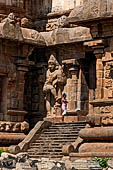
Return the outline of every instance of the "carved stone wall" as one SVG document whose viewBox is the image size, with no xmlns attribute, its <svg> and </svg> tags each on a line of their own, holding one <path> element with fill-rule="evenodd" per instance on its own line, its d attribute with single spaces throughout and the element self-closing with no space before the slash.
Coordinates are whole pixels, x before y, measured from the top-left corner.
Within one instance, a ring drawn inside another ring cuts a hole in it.
<svg viewBox="0 0 113 170">
<path fill-rule="evenodd" d="M 75 0 L 70 1 L 68 0 L 56 0 L 58 1 L 52 0 L 52 10 L 50 11 L 54 12 L 57 11 L 66 10 L 73 9 L 75 6 Z"/>
<path fill-rule="evenodd" d="M 46 115 L 46 109 L 45 107 L 46 105 L 44 97 L 43 88 L 46 79 L 46 75 L 49 57 L 51 54 L 55 54 L 58 65 L 60 66 L 64 65 L 64 71 L 66 75 L 66 82 L 63 89 L 62 94 L 65 93 L 67 94 L 68 105 L 67 106 L 67 111 L 69 114 L 73 113 L 77 114 L 76 111 L 79 110 L 80 112 L 78 116 L 84 116 L 88 114 L 89 110 L 89 94 L 91 90 L 94 91 L 95 89 L 95 82 L 94 80 L 93 86 L 92 84 L 92 78 L 95 74 L 95 68 L 92 68 L 95 62 L 94 63 L 92 53 L 86 54 L 85 55 L 84 48 L 82 48 L 81 44 L 75 45 L 69 44 L 71 45 L 64 45 L 56 46 L 51 48 L 51 47 L 41 49 L 37 48 L 34 52 L 31 58 L 31 60 L 35 61 L 35 66 L 31 68 L 31 70 L 26 74 L 25 93 L 25 101 L 24 106 L 29 113 L 30 114 L 26 116 L 26 120 L 31 120 L 31 121 L 30 125 L 34 125 L 38 120 L 42 120 Z M 91 73 L 91 69 L 92 71 L 92 76 Z M 87 65 L 85 64 L 87 61 Z"/>
</svg>

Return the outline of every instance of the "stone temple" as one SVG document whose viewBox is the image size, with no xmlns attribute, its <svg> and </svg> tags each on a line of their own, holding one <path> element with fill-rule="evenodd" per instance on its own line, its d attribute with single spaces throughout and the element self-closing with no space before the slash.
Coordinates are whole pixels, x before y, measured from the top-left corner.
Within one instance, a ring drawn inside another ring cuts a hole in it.
<svg viewBox="0 0 113 170">
<path fill-rule="evenodd" d="M 47 157 L 61 160 L 67 157 L 71 160 L 82 159 L 91 159 L 96 156 L 104 157 L 107 156 L 113 157 L 113 1 L 111 0 L 24 0 L 0 0 L 0 148 L 6 148 L 10 147 L 11 153 L 24 152 L 28 152 L 31 158 Z M 61 103 L 62 95 L 65 93 L 67 97 L 67 110 L 66 115 L 62 116 Z"/>
</svg>

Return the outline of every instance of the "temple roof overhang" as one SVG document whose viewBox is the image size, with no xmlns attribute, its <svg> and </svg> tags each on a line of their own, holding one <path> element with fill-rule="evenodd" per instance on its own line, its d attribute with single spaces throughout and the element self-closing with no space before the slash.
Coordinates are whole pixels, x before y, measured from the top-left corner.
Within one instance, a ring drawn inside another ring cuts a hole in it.
<svg viewBox="0 0 113 170">
<path fill-rule="evenodd" d="M 23 43 L 32 44 L 38 46 L 36 45 L 41 46 L 46 46 L 46 44 L 45 40 L 41 34 L 37 31 L 32 29 L 24 28 L 20 27 L 18 24 L 14 24 L 14 25 L 7 22 L 6 23 L 4 22 L 5 23 L 0 23 L 0 39 L 7 39 L 11 41 L 17 41 L 21 43 Z"/>
<path fill-rule="evenodd" d="M 50 46 L 62 44 L 74 43 L 87 41 L 92 39 L 92 37 L 90 33 L 90 29 L 88 28 L 81 27 L 69 28 L 59 28 L 49 32 L 40 32 L 40 33 L 37 31 L 32 29 L 24 28 L 21 27 L 17 24 L 14 25 L 6 22 L 7 23 L 0 23 L 0 39 L 6 39 L 12 41 L 17 41 L 21 43 L 30 44 L 37 46 L 42 46 L 42 47 L 46 46 Z"/>
<path fill-rule="evenodd" d="M 111 0 L 88 0 L 88 2 L 84 3 L 84 5 L 83 6 L 79 6 L 72 10 L 72 11 L 67 19 L 67 20 L 69 23 L 73 23 L 78 25 L 82 25 L 83 26 L 88 25 L 88 23 L 93 22 L 99 20 L 105 20 L 112 19 L 113 17 L 113 1 Z"/>
<path fill-rule="evenodd" d="M 41 34 L 44 38 L 46 43 L 46 46 L 51 46 L 65 44 L 74 43 L 83 42 L 88 40 L 92 40 L 92 37 L 90 33 L 90 29 L 88 28 L 83 27 L 79 26 L 81 27 L 69 28 L 59 28 L 49 32 L 41 32 Z"/>
</svg>

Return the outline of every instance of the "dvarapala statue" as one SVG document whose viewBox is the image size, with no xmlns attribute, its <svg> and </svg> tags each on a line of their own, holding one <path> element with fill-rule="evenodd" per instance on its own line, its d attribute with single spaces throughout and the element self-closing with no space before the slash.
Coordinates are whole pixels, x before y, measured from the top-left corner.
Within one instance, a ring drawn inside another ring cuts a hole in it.
<svg viewBox="0 0 113 170">
<path fill-rule="evenodd" d="M 63 66 L 57 65 L 57 62 L 55 57 L 53 56 L 55 55 L 51 55 L 48 62 L 48 69 L 46 75 L 46 81 L 43 88 L 43 91 L 45 94 L 46 103 L 47 117 L 52 117 L 56 116 L 54 114 L 56 113 L 56 109 L 59 107 L 61 107 L 61 101 L 62 91 L 66 82 L 66 77 L 65 75 Z"/>
</svg>

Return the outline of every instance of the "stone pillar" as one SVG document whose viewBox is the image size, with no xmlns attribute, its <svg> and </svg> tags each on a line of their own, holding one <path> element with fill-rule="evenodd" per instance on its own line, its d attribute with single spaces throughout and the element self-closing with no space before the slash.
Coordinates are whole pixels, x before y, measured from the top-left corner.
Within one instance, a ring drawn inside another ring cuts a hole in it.
<svg viewBox="0 0 113 170">
<path fill-rule="evenodd" d="M 24 117 L 27 113 L 28 112 L 24 111 L 24 82 L 25 84 L 24 76 L 26 71 L 28 71 L 28 67 L 29 63 L 27 63 L 24 61 L 18 60 L 16 63 L 17 67 L 16 78 L 14 82 L 16 83 L 14 84 L 13 85 L 11 89 L 11 98 L 9 102 L 10 102 L 8 108 L 7 115 L 8 115 L 7 117 L 8 121 L 22 122 L 24 121 Z"/>
<path fill-rule="evenodd" d="M 78 83 L 78 66 L 72 66 L 69 70 L 71 75 L 71 79 L 69 79 L 67 80 L 68 90 L 68 99 L 69 97 L 68 104 L 68 110 L 73 111 L 77 108 L 77 97 Z"/>
<path fill-rule="evenodd" d="M 78 81 L 79 77 L 80 79 L 79 70 L 79 65 L 77 61 L 78 60 L 72 59 L 68 59 L 70 60 L 63 60 L 63 64 L 65 65 L 67 75 L 66 73 L 66 78 L 67 76 L 66 86 L 64 88 L 64 93 L 68 94 L 67 95 L 67 102 L 68 100 L 67 107 L 67 113 L 64 119 L 66 122 L 77 121 L 78 119 L 78 110 L 77 110 L 80 104 L 80 96 L 79 96 L 81 93 L 81 87 L 82 86 L 78 87 L 78 82 L 80 83 L 81 83 L 80 80 Z M 79 99 L 79 103 L 78 101 Z"/>
<path fill-rule="evenodd" d="M 99 110 L 100 104 L 99 105 L 98 101 L 102 101 L 103 100 L 104 92 L 104 87 L 103 89 L 104 83 L 104 71 L 103 58 L 105 54 L 104 55 L 104 50 L 105 42 L 102 40 L 97 40 L 93 41 L 84 43 L 84 45 L 88 45 L 88 46 L 92 47 L 92 48 L 94 52 L 94 54 L 96 58 L 96 85 L 95 92 L 90 90 L 89 97 L 89 112 L 90 114 L 93 113 L 95 114 L 100 113 L 100 108 Z M 91 72 L 90 74 L 92 74 Z"/>
<path fill-rule="evenodd" d="M 102 54 L 95 54 L 96 56 L 96 86 L 95 95 L 95 99 L 99 99 L 103 98 L 103 67 L 102 58 Z"/>
</svg>

